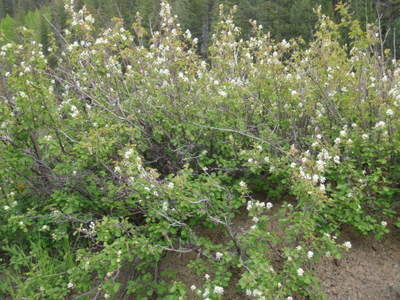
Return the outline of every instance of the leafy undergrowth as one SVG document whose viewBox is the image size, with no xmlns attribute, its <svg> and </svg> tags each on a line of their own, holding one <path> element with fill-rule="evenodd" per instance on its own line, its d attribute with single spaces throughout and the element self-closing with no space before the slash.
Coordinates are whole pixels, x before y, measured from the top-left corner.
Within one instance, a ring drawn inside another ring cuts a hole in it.
<svg viewBox="0 0 400 300">
<path fill-rule="evenodd" d="M 388 51 L 383 49 L 381 33 L 371 24 L 365 33 L 349 15 L 345 6 L 339 5 L 340 24 L 334 22 L 316 10 L 319 20 L 313 42 L 306 44 L 299 40 L 275 41 L 253 21 L 253 37 L 244 41 L 234 23 L 234 9 L 229 11 L 222 6 L 207 60 L 197 55 L 197 41 L 177 24 L 167 2 L 162 2 L 159 29 L 147 34 L 140 24 L 140 15 L 129 32 L 118 18 L 112 27 L 100 32 L 86 8 L 76 12 L 73 1 L 67 1 L 69 28 L 56 36 L 49 35 L 52 45 L 48 50 L 33 41 L 31 32 L 21 28 L 20 43 L 3 44 L 0 51 L 1 83 L 0 106 L 0 224 L 1 292 L 5 299 L 119 299 L 121 292 L 135 299 L 224 299 L 231 290 L 255 299 L 322 298 L 323 292 L 312 266 L 330 257 L 338 259 L 352 247 L 352 240 L 341 240 L 340 234 L 346 226 L 361 234 L 380 238 L 399 225 L 400 139 L 400 70 Z M 171 252 L 197 256 L 187 264 L 200 279 L 190 285 L 171 279 L 176 275 L 159 272 L 164 260 Z M 238 231 L 234 220 L 245 213 L 252 224 Z M 278 230 L 270 230 L 275 223 Z"/>
<path fill-rule="evenodd" d="M 378 240 L 373 237 L 362 235 L 350 228 L 342 228 L 339 239 L 342 243 L 347 240 L 352 240 L 352 249 L 346 252 L 340 260 L 330 257 L 323 258 L 319 261 L 308 264 L 307 269 L 313 272 L 318 279 L 320 286 L 318 292 L 323 295 L 319 298 L 336 299 L 397 299 L 400 295 L 400 240 L 399 229 L 393 228 L 393 232 Z M 189 266 L 202 256 L 195 252 L 183 253 L 169 252 L 161 260 L 158 266 L 158 280 L 164 280 L 170 286 L 176 281 L 184 284 L 187 289 L 192 291 L 188 294 L 188 299 L 196 299 L 197 293 L 197 288 L 192 290 L 192 286 L 203 286 L 205 281 L 204 274 L 197 274 L 195 270 Z M 237 288 L 237 282 L 241 274 L 239 269 L 232 269 L 232 278 L 225 290 L 224 299 L 253 299 L 246 292 Z M 254 223 L 247 215 L 245 211 L 233 219 L 232 228 L 239 234 L 244 234 Z M 199 234 L 208 238 L 216 244 L 224 244 L 230 238 L 222 232 L 212 231 L 203 228 L 199 230 Z M 267 245 L 268 250 L 273 249 L 271 257 L 277 267 L 282 263 L 280 257 L 280 249 Z M 269 231 L 282 235 L 283 231 L 277 219 L 273 219 L 268 225 Z M 129 295 L 124 295 L 122 290 L 119 299 L 129 299 Z M 128 267 L 124 276 L 130 276 L 130 271 Z M 307 298 L 297 295 L 296 299 L 302 299 Z"/>
</svg>

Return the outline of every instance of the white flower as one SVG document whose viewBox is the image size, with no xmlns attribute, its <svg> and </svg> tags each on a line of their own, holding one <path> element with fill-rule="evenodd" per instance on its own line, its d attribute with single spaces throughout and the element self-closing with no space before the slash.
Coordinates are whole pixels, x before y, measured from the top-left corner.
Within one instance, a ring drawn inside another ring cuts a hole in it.
<svg viewBox="0 0 400 300">
<path fill-rule="evenodd" d="M 380 122 L 376 123 L 375 128 L 382 128 L 386 126 L 384 125 L 386 125 L 384 121 L 378 121 Z"/>
<path fill-rule="evenodd" d="M 323 171 L 325 166 L 325 162 L 321 160 L 319 160 L 316 162 L 318 171 Z"/>
<path fill-rule="evenodd" d="M 215 286 L 214 289 L 214 293 L 217 294 L 222 295 L 224 292 L 224 288 L 219 286 Z"/>
<path fill-rule="evenodd" d="M 298 251 L 302 250 L 302 247 L 300 245 L 296 247 L 297 252 Z"/>
<path fill-rule="evenodd" d="M 107 299 L 111 296 L 110 295 L 106 293 L 105 295 L 104 293 L 104 298 Z"/>
<path fill-rule="evenodd" d="M 347 241 L 343 243 L 343 247 L 344 246 L 348 249 L 352 248 L 352 245 L 350 241 Z"/>
<path fill-rule="evenodd" d="M 240 186 L 244 188 L 245 187 L 247 186 L 245 182 L 243 181 L 242 180 L 239 184 Z"/>
<path fill-rule="evenodd" d="M 194 285 L 193 285 L 189 288 L 193 291 L 196 290 L 196 286 Z"/>
<path fill-rule="evenodd" d="M 159 72 L 162 74 L 169 76 L 170 75 L 170 71 L 167 69 L 161 69 Z"/>
<path fill-rule="evenodd" d="M 319 176 L 316 174 L 314 174 L 312 178 L 312 179 L 314 183 L 318 183 L 319 179 Z"/>
<path fill-rule="evenodd" d="M 3 206 L 3 209 L 6 210 L 6 211 L 10 209 L 11 208 L 7 205 Z"/>
<path fill-rule="evenodd" d="M 297 269 L 297 272 L 298 276 L 303 276 L 304 272 L 305 271 L 301 268 Z"/>
<path fill-rule="evenodd" d="M 209 294 L 209 289 L 207 288 L 204 290 L 203 297 L 207 297 Z M 209 299 L 208 297 L 207 299 Z"/>
<path fill-rule="evenodd" d="M 69 287 L 69 289 L 74 287 L 74 284 L 71 282 L 69 282 L 67 286 L 68 289 Z"/>
<path fill-rule="evenodd" d="M 205 278 L 207 281 L 210 277 L 210 275 L 209 274 L 205 274 Z"/>
<path fill-rule="evenodd" d="M 344 130 L 341 130 L 340 132 L 340 136 L 345 137 L 347 134 L 348 133 Z"/>
<path fill-rule="evenodd" d="M 247 296 L 251 296 L 252 295 L 252 291 L 250 289 L 246 289 L 246 294 Z"/>
<path fill-rule="evenodd" d="M 338 137 L 337 137 L 334 142 L 336 143 L 334 144 L 339 144 L 341 141 L 342 140 Z"/>
<path fill-rule="evenodd" d="M 174 183 L 173 182 L 169 182 L 168 184 L 168 188 L 173 189 L 174 187 Z"/>
<path fill-rule="evenodd" d="M 367 140 L 369 136 L 367 135 L 369 134 L 364 134 L 360 137 L 362 137 L 362 139 Z"/>
<path fill-rule="evenodd" d="M 340 163 L 340 157 L 336 155 L 335 157 L 334 155 L 333 161 L 338 164 Z"/>
<path fill-rule="evenodd" d="M 316 137 L 318 139 L 322 139 L 322 135 L 321 134 L 317 134 Z"/>
<path fill-rule="evenodd" d="M 387 222 L 386 221 L 382 221 L 381 224 L 384 228 L 385 227 L 387 226 Z"/>
<path fill-rule="evenodd" d="M 131 156 L 133 152 L 132 149 L 129 149 L 129 150 L 125 152 L 124 157 L 127 159 Z"/>
<path fill-rule="evenodd" d="M 225 91 L 219 90 L 218 93 L 220 96 L 225 97 L 227 96 L 227 93 Z"/>
<path fill-rule="evenodd" d="M 285 299 L 287 300 L 293 300 L 293 298 L 294 297 L 290 296 Z"/>
<path fill-rule="evenodd" d="M 222 258 L 223 254 L 219 252 L 216 252 L 216 256 L 215 254 L 217 260 L 220 260 Z"/>
<path fill-rule="evenodd" d="M 262 292 L 260 290 L 256 289 L 254 289 L 252 293 L 254 297 L 258 297 L 262 295 Z"/>
<path fill-rule="evenodd" d="M 274 206 L 273 205 L 271 202 L 267 202 L 266 204 L 266 208 L 269 209 L 270 209 Z"/>
<path fill-rule="evenodd" d="M 386 115 L 391 116 L 395 115 L 394 114 L 393 110 L 389 109 L 386 111 Z"/>
<path fill-rule="evenodd" d="M 310 259 L 313 257 L 314 253 L 312 251 L 308 251 L 307 253 L 307 257 Z"/>
</svg>

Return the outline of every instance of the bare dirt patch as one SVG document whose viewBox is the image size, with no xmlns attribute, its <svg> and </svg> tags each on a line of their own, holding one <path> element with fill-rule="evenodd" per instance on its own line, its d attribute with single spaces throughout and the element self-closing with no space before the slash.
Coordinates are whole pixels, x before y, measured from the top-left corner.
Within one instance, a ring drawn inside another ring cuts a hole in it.
<svg viewBox="0 0 400 300">
<path fill-rule="evenodd" d="M 343 231 L 341 239 L 352 241 L 352 249 L 345 254 L 341 260 L 337 261 L 328 260 L 323 262 L 316 266 L 316 274 L 321 280 L 321 285 L 329 299 L 372 299 L 376 300 L 385 299 L 400 299 L 400 231 L 396 229 L 378 241 L 372 237 L 366 237 L 347 229 Z"/>
</svg>

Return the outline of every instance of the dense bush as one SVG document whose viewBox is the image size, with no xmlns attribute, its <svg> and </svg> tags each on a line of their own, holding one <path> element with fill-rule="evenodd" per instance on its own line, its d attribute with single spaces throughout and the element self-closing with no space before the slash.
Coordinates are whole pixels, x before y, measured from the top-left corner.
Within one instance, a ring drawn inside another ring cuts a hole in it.
<svg viewBox="0 0 400 300">
<path fill-rule="evenodd" d="M 201 299 L 222 299 L 225 288 L 233 284 L 244 294 L 257 299 L 290 299 L 300 294 L 318 297 L 317 280 L 309 269 L 312 262 L 326 256 L 339 257 L 342 249 L 351 248 L 351 242 L 337 242 L 336 237 L 345 224 L 364 233 L 385 234 L 389 222 L 397 222 L 400 170 L 399 141 L 400 69 L 383 48 L 379 32 L 371 25 L 366 33 L 348 15 L 345 7 L 340 6 L 341 21 L 338 25 L 317 11 L 319 18 L 314 41 L 308 45 L 299 40 L 275 42 L 253 21 L 253 36 L 248 40 L 239 40 L 240 29 L 233 23 L 233 12 L 222 8 L 207 62 L 199 57 L 196 44 L 189 31 L 183 32 L 171 14 L 169 4 L 162 2 L 160 31 L 146 33 L 137 16 L 133 36 L 117 18 L 111 28 L 96 36 L 93 19 L 85 9 L 75 12 L 72 1 L 65 5 L 70 14 L 69 29 L 61 34 L 65 45 L 58 49 L 55 42 L 48 50 L 32 40 L 32 33 L 21 28 L 22 44 L 7 44 L 1 48 L 0 163 L 1 294 L 15 299 L 116 298 L 119 289 L 126 288 L 136 299 L 180 299 L 197 296 Z M 157 276 L 157 263 L 168 251 L 183 252 L 196 251 L 199 258 L 192 266 L 205 278 L 202 286 L 190 288 L 179 282 L 169 285 Z M 216 244 L 198 233 L 199 225 L 224 230 L 230 242 Z M 254 224 L 245 232 L 236 232 L 231 223 L 243 207 Z M 124 287 L 118 277 L 125 264 L 131 265 L 132 280 Z M 274 214 L 282 224 L 282 233 L 268 232 L 268 224 Z M 254 190 L 266 193 L 268 201 L 254 200 Z M 151 45 L 147 49 L 141 42 L 150 37 Z M 239 280 L 233 280 L 232 272 L 238 273 Z M 295 199 L 283 204 L 281 198 Z"/>
</svg>

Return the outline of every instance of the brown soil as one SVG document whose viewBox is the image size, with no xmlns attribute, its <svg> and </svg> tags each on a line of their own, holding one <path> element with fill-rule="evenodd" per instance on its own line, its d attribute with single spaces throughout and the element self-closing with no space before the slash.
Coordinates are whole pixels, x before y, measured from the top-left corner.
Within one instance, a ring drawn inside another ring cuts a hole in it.
<svg viewBox="0 0 400 300">
<path fill-rule="evenodd" d="M 345 254 L 341 260 L 337 261 L 330 260 L 323 262 L 316 267 L 316 272 L 321 281 L 321 286 L 330 299 L 369 299 L 373 300 L 390 299 L 400 299 L 400 231 L 394 228 L 391 233 L 379 240 L 369 237 L 362 236 L 350 230 L 344 230 L 342 234 L 342 239 L 351 241 L 352 245 L 352 249 Z"/>
</svg>

